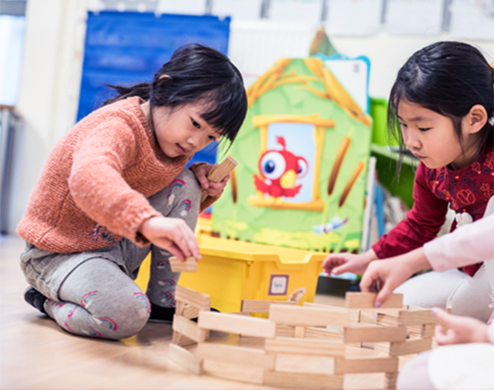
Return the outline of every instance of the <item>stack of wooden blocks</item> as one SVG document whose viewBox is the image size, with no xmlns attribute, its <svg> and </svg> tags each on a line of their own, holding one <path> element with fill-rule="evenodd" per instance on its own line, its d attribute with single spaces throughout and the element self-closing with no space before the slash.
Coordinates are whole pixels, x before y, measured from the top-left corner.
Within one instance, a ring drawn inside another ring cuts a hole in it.
<svg viewBox="0 0 494 390">
<path fill-rule="evenodd" d="M 173 325 L 174 333 L 169 358 L 198 375 L 204 374 L 204 361 L 222 362 L 238 366 L 240 372 L 249 366 L 263 369 L 262 384 L 279 387 L 316 389 L 343 389 L 345 374 L 368 373 L 385 373 L 384 388 L 395 389 L 400 356 L 414 354 L 431 349 L 433 330 L 436 320 L 430 310 L 416 309 L 403 309 L 402 296 L 395 293 L 381 309 L 374 309 L 375 293 L 346 293 L 346 308 L 319 304 L 308 304 L 297 306 L 290 302 L 270 301 L 243 301 L 242 312 L 225 314 L 210 312 L 209 296 L 178 286 L 176 294 L 177 310 Z M 334 359 L 333 373 L 320 373 L 283 370 L 277 362 L 280 355 L 294 355 Z M 209 331 L 224 332 L 261 340 L 259 348 L 223 344 L 208 341 Z M 348 356 L 346 346 L 375 348 L 375 356 L 354 358 Z M 369 313 L 376 319 L 375 323 L 363 323 L 364 313 L 369 317 Z M 251 317 L 250 313 L 269 313 L 269 318 Z M 193 343 L 198 345 L 193 353 L 183 347 Z M 249 375 L 236 379 L 250 382 Z M 198 315 L 198 324 L 188 318 Z"/>
</svg>

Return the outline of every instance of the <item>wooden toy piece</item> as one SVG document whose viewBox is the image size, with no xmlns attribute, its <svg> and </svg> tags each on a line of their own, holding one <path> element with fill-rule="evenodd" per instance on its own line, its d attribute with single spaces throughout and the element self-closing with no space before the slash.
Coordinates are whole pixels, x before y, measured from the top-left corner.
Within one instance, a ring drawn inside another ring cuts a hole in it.
<svg viewBox="0 0 494 390">
<path fill-rule="evenodd" d="M 302 389 L 342 389 L 343 387 L 344 375 L 333 375 L 309 373 L 288 372 L 282 371 L 264 371 L 264 380 L 263 384 L 269 386 Z"/>
<path fill-rule="evenodd" d="M 343 336 L 342 333 L 323 328 L 310 327 L 306 327 L 304 332 L 304 336 L 305 338 L 314 339 L 323 339 L 328 340 L 337 341 L 341 342 L 343 340 Z"/>
<path fill-rule="evenodd" d="M 169 260 L 172 272 L 197 272 L 197 262 L 195 258 L 195 257 L 190 256 L 192 257 L 186 257 L 185 261 L 181 261 L 176 257 L 170 257 Z"/>
<path fill-rule="evenodd" d="M 312 307 L 303 306 L 303 307 L 280 305 L 273 304 L 270 308 L 269 319 L 277 323 L 289 325 L 302 326 L 325 326 L 329 324 L 336 326 L 344 326 L 349 324 L 349 313 L 335 312 L 329 310 Z"/>
<path fill-rule="evenodd" d="M 303 306 L 312 307 L 323 309 L 330 310 L 334 312 L 349 313 L 349 321 L 352 323 L 358 323 L 360 322 L 360 318 L 361 310 L 357 309 L 349 309 L 342 307 L 330 305 L 321 304 L 315 303 L 305 302 L 304 301 Z"/>
<path fill-rule="evenodd" d="M 377 296 L 377 293 L 347 292 L 345 298 L 345 308 L 362 309 L 375 309 L 375 300 Z M 382 308 L 397 308 L 401 309 L 403 305 L 403 294 L 392 294 L 387 301 L 383 303 Z"/>
<path fill-rule="evenodd" d="M 278 337 L 274 339 L 265 339 L 265 351 L 271 353 L 290 354 L 320 356 L 328 356 L 332 357 L 337 356 L 344 356 L 345 352 L 345 346 L 342 344 L 326 340 L 286 338 Z"/>
<path fill-rule="evenodd" d="M 194 322 L 184 317 L 174 315 L 173 324 L 172 326 L 173 330 L 177 332 L 198 343 L 206 340 L 207 335 L 206 330 L 202 329 Z"/>
<path fill-rule="evenodd" d="M 384 388 L 387 389 L 395 389 L 396 387 L 396 383 L 398 375 L 398 373 L 385 373 Z"/>
<path fill-rule="evenodd" d="M 398 319 L 398 325 L 403 325 L 408 326 L 413 325 L 434 324 L 438 324 L 437 318 L 433 315 L 431 310 L 422 309 L 422 310 L 405 311 L 403 310 L 399 312 Z"/>
<path fill-rule="evenodd" d="M 228 156 L 222 163 L 218 165 L 214 165 L 209 172 L 207 176 L 208 180 L 214 182 L 221 182 L 236 166 L 238 164 L 232 157 Z M 201 203 L 208 197 L 207 193 L 203 193 L 201 199 Z"/>
<path fill-rule="evenodd" d="M 344 343 L 369 342 L 391 342 L 406 341 L 407 335 L 407 329 L 404 327 L 388 327 L 367 325 L 365 326 L 352 326 L 344 328 L 343 337 Z"/>
<path fill-rule="evenodd" d="M 392 356 L 400 356 L 419 353 L 432 349 L 432 338 L 427 339 L 421 339 L 409 340 L 402 342 L 391 342 L 390 345 L 389 354 Z"/>
<path fill-rule="evenodd" d="M 225 345 L 213 343 L 200 343 L 195 354 L 202 359 L 228 363 L 233 364 L 238 364 L 244 366 L 248 366 L 259 367 L 270 370 L 274 370 L 275 366 L 275 355 L 268 354 L 263 350 L 243 347 L 232 345 Z"/>
<path fill-rule="evenodd" d="M 193 354 L 189 351 L 177 345 L 171 344 L 169 348 L 168 356 L 170 360 L 171 360 L 182 366 L 197 375 L 202 375 L 204 372 L 204 365 L 203 360 L 198 358 Z"/>
<path fill-rule="evenodd" d="M 334 367 L 334 373 L 337 374 L 370 373 L 385 372 L 398 372 L 398 366 L 399 360 L 397 357 L 381 358 L 372 357 L 374 358 L 357 358 L 353 359 L 335 358 Z"/>
<path fill-rule="evenodd" d="M 301 326 L 296 326 L 295 329 L 295 338 L 304 338 L 305 331 L 305 327 Z"/>
<path fill-rule="evenodd" d="M 210 301 L 209 296 L 184 287 L 177 284 L 175 294 L 175 301 L 180 302 L 196 307 L 200 310 L 204 310 L 209 311 L 210 309 Z"/>
<path fill-rule="evenodd" d="M 436 324 L 423 324 L 421 328 L 421 338 L 425 339 L 427 338 L 431 338 L 434 336 Z"/>
<path fill-rule="evenodd" d="M 228 314 L 201 311 L 199 314 L 199 319 L 198 324 L 200 328 L 238 334 L 255 337 L 271 338 L 275 337 L 276 329 L 276 323 L 266 320 L 266 319 Z"/>
<path fill-rule="evenodd" d="M 298 303 L 290 301 L 262 300 L 251 300 L 243 299 L 241 306 L 241 312 L 252 313 L 268 313 L 270 308 L 271 304 L 282 304 L 287 305 L 296 306 Z"/>
<path fill-rule="evenodd" d="M 295 337 L 295 326 L 282 324 L 276 324 L 276 331 L 275 336 L 278 337 Z"/>
</svg>

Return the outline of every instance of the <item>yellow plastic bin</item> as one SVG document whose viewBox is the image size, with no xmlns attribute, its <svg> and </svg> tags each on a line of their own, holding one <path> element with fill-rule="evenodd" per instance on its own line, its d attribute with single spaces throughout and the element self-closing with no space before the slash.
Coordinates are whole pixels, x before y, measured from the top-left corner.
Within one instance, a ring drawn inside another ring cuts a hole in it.
<svg viewBox="0 0 494 390">
<path fill-rule="evenodd" d="M 321 253 L 228 240 L 202 235 L 197 238 L 202 258 L 198 263 L 198 272 L 192 273 L 182 273 L 178 284 L 209 295 L 211 300 L 211 306 L 223 312 L 240 312 L 242 299 L 275 300 L 286 301 L 295 290 L 306 288 L 300 302 L 313 302 L 317 285 L 319 273 L 322 272 L 321 266 L 326 254 Z M 142 271 L 136 281 L 141 288 L 145 290 L 149 276 L 149 264 L 147 260 L 141 267 Z"/>
</svg>

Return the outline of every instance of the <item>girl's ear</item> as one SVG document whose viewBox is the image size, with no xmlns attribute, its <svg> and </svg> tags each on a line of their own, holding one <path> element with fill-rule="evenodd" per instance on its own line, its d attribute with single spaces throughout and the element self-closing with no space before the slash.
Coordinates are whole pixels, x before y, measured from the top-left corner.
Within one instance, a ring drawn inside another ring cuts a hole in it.
<svg viewBox="0 0 494 390">
<path fill-rule="evenodd" d="M 477 104 L 472 107 L 467 115 L 463 118 L 465 127 L 466 131 L 467 129 L 467 134 L 473 134 L 479 132 L 485 125 L 488 119 L 487 111 L 483 105 Z"/>
</svg>

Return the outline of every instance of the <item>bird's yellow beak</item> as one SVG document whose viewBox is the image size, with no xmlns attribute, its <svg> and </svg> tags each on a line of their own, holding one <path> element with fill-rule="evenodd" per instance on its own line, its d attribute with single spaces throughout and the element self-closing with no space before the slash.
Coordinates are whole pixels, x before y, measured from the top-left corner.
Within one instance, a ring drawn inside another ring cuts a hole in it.
<svg viewBox="0 0 494 390">
<path fill-rule="evenodd" d="M 291 189 L 295 187 L 296 179 L 296 174 L 294 170 L 289 170 L 284 174 L 280 180 L 280 184 L 282 188 L 287 189 Z"/>
</svg>

